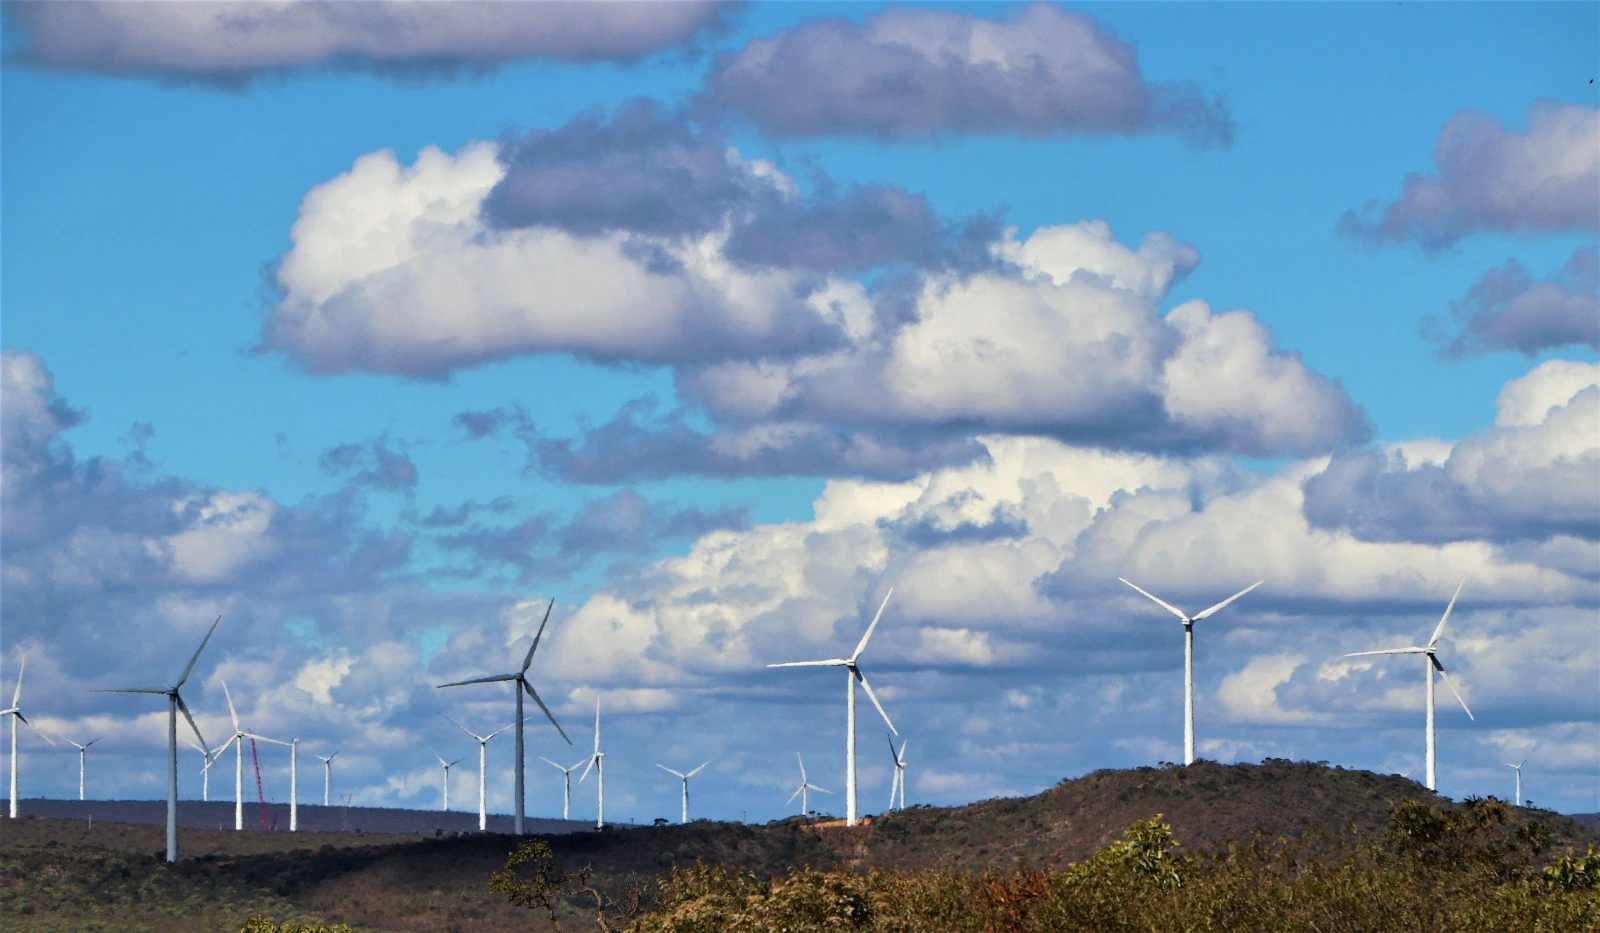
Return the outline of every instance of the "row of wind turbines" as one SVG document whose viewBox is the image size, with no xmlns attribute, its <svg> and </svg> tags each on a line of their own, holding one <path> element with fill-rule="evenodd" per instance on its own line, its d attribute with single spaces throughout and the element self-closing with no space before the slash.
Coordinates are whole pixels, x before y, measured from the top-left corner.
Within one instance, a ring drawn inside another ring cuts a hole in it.
<svg viewBox="0 0 1600 933">
<path fill-rule="evenodd" d="M 241 725 L 228 690 L 223 684 L 234 730 L 223 746 L 210 750 L 180 692 L 221 621 L 216 619 L 180 676 L 171 686 L 98 689 L 92 692 L 149 694 L 166 697 L 168 710 L 167 860 L 177 859 L 177 716 L 182 713 L 205 759 L 205 775 L 231 744 L 235 747 L 236 829 L 243 826 L 243 741 L 249 739 L 289 746 L 291 758 L 291 831 L 298 829 L 298 739 L 281 740 L 246 731 Z M 850 657 L 768 664 L 771 668 L 842 667 L 846 670 L 846 824 L 859 823 L 856 757 L 856 683 L 860 685 L 890 730 L 889 747 L 895 765 L 889 807 L 905 806 L 906 742 L 894 746 L 898 731 L 861 668 L 861 658 L 894 592 L 891 586 Z M 564 741 L 573 744 L 529 680 L 528 673 L 555 605 L 552 599 L 531 644 L 517 671 L 476 677 L 438 685 L 439 689 L 481 684 L 510 683 L 515 697 L 515 722 L 484 736 L 453 723 L 479 743 L 479 829 L 486 828 L 486 753 L 488 740 L 514 727 L 514 833 L 522 835 L 525 821 L 525 696 L 533 701 Z M 1427 645 L 1351 653 L 1345 657 L 1419 653 L 1425 658 L 1426 716 L 1426 787 L 1436 789 L 1434 675 L 1436 671 L 1470 718 L 1471 711 L 1436 656 L 1438 645 L 1462 587 L 1458 586 Z M 1193 616 L 1127 580 L 1119 580 L 1175 615 L 1185 627 L 1184 755 L 1186 765 L 1195 761 L 1193 670 L 1194 626 L 1261 585 L 1261 580 Z M 600 708 L 597 700 L 593 751 L 584 759 L 568 767 L 545 757 L 540 758 L 563 773 L 563 818 L 570 816 L 571 773 L 582 765 L 581 784 L 593 770 L 597 778 L 597 827 L 604 827 L 604 758 L 600 740 Z M 11 707 L 0 713 L 12 717 L 11 756 L 11 816 L 17 816 L 17 735 L 19 723 L 37 731 L 20 710 L 21 669 Z M 833 793 L 810 782 L 800 759 L 801 782 L 788 801 L 801 796 L 803 813 L 809 811 L 809 792 Z M 682 782 L 682 820 L 688 820 L 688 780 L 711 762 L 707 761 L 686 773 L 658 764 Z M 332 761 L 340 752 L 318 757 L 324 765 L 324 806 L 329 803 Z M 448 805 L 448 770 L 460 762 L 437 756 L 445 772 L 445 809 Z M 80 799 L 82 794 L 84 754 L 93 741 L 80 745 Z M 1521 766 L 1516 764 L 1518 805 L 1521 801 Z"/>
</svg>

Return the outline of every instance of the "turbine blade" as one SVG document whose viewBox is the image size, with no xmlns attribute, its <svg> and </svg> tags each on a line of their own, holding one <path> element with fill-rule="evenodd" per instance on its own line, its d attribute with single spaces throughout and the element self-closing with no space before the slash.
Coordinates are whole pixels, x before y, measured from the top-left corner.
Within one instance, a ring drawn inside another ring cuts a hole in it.
<svg viewBox="0 0 1600 933">
<path fill-rule="evenodd" d="M 235 732 L 241 732 L 241 727 L 234 705 L 231 699 L 231 693 L 228 688 L 224 679 L 219 678 L 223 686 Z"/>
<path fill-rule="evenodd" d="M 494 731 L 483 737 L 479 740 L 485 743 L 494 737 L 512 727 L 509 723 L 508 726 L 503 727 Z"/>
<path fill-rule="evenodd" d="M 1204 610 L 1193 618 L 1197 621 L 1208 617 L 1262 584 L 1265 581 L 1257 581 L 1257 582 L 1217 604 Z"/>
<path fill-rule="evenodd" d="M 182 686 L 188 679 L 206 645 L 220 623 L 221 616 L 219 615 L 197 649 L 180 677 L 172 689 L 176 690 Z"/>
<path fill-rule="evenodd" d="M 848 659 L 837 658 L 835 659 L 808 661 L 776 663 L 766 665 L 770 668 L 789 667 L 816 666 L 848 666 L 852 661 Z"/>
<path fill-rule="evenodd" d="M 555 600 L 553 597 L 548 606 L 540 627 L 521 667 L 521 672 L 525 674 L 530 665 L 549 619 Z"/>
<path fill-rule="evenodd" d="M 485 741 L 485 737 L 481 737 L 467 729 L 463 726 L 447 716 L 440 714 L 442 719 L 443 718 L 462 731 L 480 741 Z"/>
<path fill-rule="evenodd" d="M 785 804 L 791 803 L 795 798 L 799 796 L 804 788 L 797 788 L 791 795 L 791 797 L 786 800 Z"/>
<path fill-rule="evenodd" d="M 682 779 L 686 777 L 684 774 L 673 769 L 667 767 L 658 763 L 657 766 Z"/>
<path fill-rule="evenodd" d="M 876 627 L 893 592 L 893 586 L 887 592 L 883 601 L 869 626 L 849 660 L 854 661 L 861 655 Z"/>
<path fill-rule="evenodd" d="M 833 794 L 836 792 L 814 785 L 809 785 L 810 790 L 817 792 L 829 794 Z"/>
<path fill-rule="evenodd" d="M 1452 597 L 1431 638 L 1428 643 L 1428 647 L 1434 647 L 1442 635 L 1454 605 L 1465 582 L 1464 577 Z"/>
<path fill-rule="evenodd" d="M 460 763 L 463 759 L 458 759 L 451 762 L 445 767 L 452 767 Z"/>
<path fill-rule="evenodd" d="M 1120 577 L 1118 579 L 1175 615 L 1181 620 L 1186 622 L 1190 621 L 1187 615 L 1181 610 L 1157 597 L 1128 580 Z"/>
<path fill-rule="evenodd" d="M 856 678 L 860 682 L 869 698 L 893 733 L 899 734 L 862 672 L 857 668 L 852 668 Z"/>
<path fill-rule="evenodd" d="M 190 726 L 192 731 L 203 747 L 208 747 L 208 744 L 201 733 L 192 716 L 189 709 L 181 696 L 174 692 L 173 695 L 178 708 Z"/>
<path fill-rule="evenodd" d="M 56 745 L 56 742 L 44 731 L 34 724 L 30 722 L 19 712 L 14 714 L 15 716 L 52 746 Z"/>
<path fill-rule="evenodd" d="M 906 748 L 909 743 L 909 738 L 902 742 L 902 743 L 899 755 L 897 757 L 897 762 L 903 770 L 906 764 L 906 756 L 905 758 Z"/>
<path fill-rule="evenodd" d="M 797 758 L 802 776 L 802 781 L 804 784 L 807 780 L 806 772 L 803 763 L 803 759 L 797 751 Z"/>
<path fill-rule="evenodd" d="M 1345 657 L 1350 657 L 1378 655 L 1413 654 L 1414 653 L 1426 653 L 1426 649 L 1419 647 L 1410 647 L 1406 648 L 1374 650 L 1344 654 Z"/>
<path fill-rule="evenodd" d="M 712 760 L 708 760 L 687 773 L 686 777 L 691 777 L 712 762 Z"/>
<path fill-rule="evenodd" d="M 542 756 L 539 756 L 541 760 L 551 765 L 559 770 L 568 770 L 562 768 L 562 766 L 555 762 L 549 759 Z"/>
<path fill-rule="evenodd" d="M 490 683 L 517 680 L 520 675 L 516 674 L 505 674 L 476 678 L 438 685 L 435 687 L 440 688 L 482 683 Z"/>
<path fill-rule="evenodd" d="M 20 706 L 20 694 L 22 686 L 23 678 L 25 672 L 26 654 L 21 657 L 19 665 L 18 679 L 15 686 L 12 708 L 15 709 Z"/>
<path fill-rule="evenodd" d="M 580 776 L 579 784 L 583 783 L 593 767 L 596 760 L 596 756 L 591 756 L 588 760 L 583 772 Z"/>
<path fill-rule="evenodd" d="M 1472 713 L 1466 702 L 1454 684 L 1452 680 L 1445 672 L 1442 667 L 1438 667 L 1439 671 L 1440 677 L 1456 698 L 1471 720 L 1475 721 L 1475 717 Z"/>
<path fill-rule="evenodd" d="M 568 771 L 575 770 L 579 767 L 577 766 L 584 764 L 587 759 L 585 759 L 575 763 L 571 766 L 564 770 Z"/>
<path fill-rule="evenodd" d="M 271 738 L 256 734 L 247 732 L 242 734 L 253 739 L 273 744 L 285 746 L 290 746 L 291 742 Z"/>
<path fill-rule="evenodd" d="M 563 739 L 567 741 L 569 745 L 573 744 L 556 721 L 553 716 L 538 695 L 526 681 L 518 679 L 521 686 L 528 694 L 545 714 L 547 718 L 556 729 Z"/>
<path fill-rule="evenodd" d="M 158 694 L 165 695 L 171 692 L 169 688 L 163 687 L 142 687 L 140 688 L 106 688 L 92 689 L 87 692 L 110 693 Z"/>
</svg>

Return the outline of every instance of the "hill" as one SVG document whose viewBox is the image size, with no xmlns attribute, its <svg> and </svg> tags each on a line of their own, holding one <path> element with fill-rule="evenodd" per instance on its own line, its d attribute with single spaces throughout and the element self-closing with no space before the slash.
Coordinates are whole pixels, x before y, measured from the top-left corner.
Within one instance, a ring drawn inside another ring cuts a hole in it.
<svg viewBox="0 0 1600 933">
<path fill-rule="evenodd" d="M 942 867 L 966 870 L 1066 864 L 1105 846 L 1134 821 L 1162 813 L 1188 853 L 1262 833 L 1314 837 L 1329 845 L 1378 837 L 1386 828 L 1390 807 L 1403 800 L 1445 802 L 1413 781 L 1307 763 L 1269 761 L 1259 765 L 1197 764 L 1185 767 L 1095 772 L 1029 797 L 990 800 L 953 808 L 918 807 L 877 817 L 861 827 L 807 824 L 795 818 L 762 826 L 708 822 L 546 836 L 560 866 L 591 866 L 595 886 L 617 896 L 678 866 L 704 859 L 772 876 L 794 866 Z M 237 930 L 246 915 L 262 911 L 280 920 L 345 920 L 361 929 L 393 931 L 548 930 L 530 911 L 511 907 L 485 889 L 486 881 L 519 842 L 498 834 L 386 834 L 367 832 L 238 832 L 186 827 L 181 832 L 186 859 L 172 868 L 160 861 L 161 826 L 32 818 L 9 824 L 0 845 L 0 912 L 10 930 Z M 1551 829 L 1554 852 L 1570 852 L 1600 841 L 1600 834 L 1564 816 L 1524 809 Z"/>
</svg>

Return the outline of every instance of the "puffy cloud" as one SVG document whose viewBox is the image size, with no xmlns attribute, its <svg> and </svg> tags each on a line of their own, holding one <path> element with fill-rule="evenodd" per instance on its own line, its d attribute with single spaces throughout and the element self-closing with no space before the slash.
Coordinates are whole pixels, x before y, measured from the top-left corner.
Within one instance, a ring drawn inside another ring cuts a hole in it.
<svg viewBox="0 0 1600 933">
<path fill-rule="evenodd" d="M 496 3 L 462 0 L 451 2 L 350 3 L 297 0 L 285 2 L 88 3 L 7 5 L 6 15 L 20 36 L 18 58 L 39 67 L 122 76 L 150 76 L 240 84 L 266 73 L 321 67 L 357 68 L 382 75 L 477 70 L 520 59 L 551 59 L 567 61 L 630 60 L 687 42 L 702 31 L 716 27 L 728 13 L 724 5 L 710 2 Z"/>
<path fill-rule="evenodd" d="M 858 135 L 889 139 L 965 133 L 1042 137 L 1068 133 L 1138 133 L 1172 130 L 1197 145 L 1230 144 L 1234 128 L 1224 106 L 1187 84 L 1152 84 L 1143 78 L 1132 48 L 1106 33 L 1094 19 L 1039 2 L 1004 20 L 943 11 L 891 7 L 858 23 L 843 19 L 812 20 L 717 57 L 700 103 L 711 110 L 736 114 L 778 136 Z"/>
<path fill-rule="evenodd" d="M 1476 231 L 1530 234 L 1600 230 L 1600 107 L 1543 100 L 1531 104 L 1526 115 L 1527 132 L 1506 128 L 1489 115 L 1469 110 L 1460 111 L 1446 123 L 1433 149 L 1435 175 L 1412 173 L 1405 178 L 1399 198 L 1385 205 L 1375 201 L 1345 214 L 1339 223 L 1343 232 L 1375 242 L 1415 242 L 1429 249 L 1447 248 Z"/>
<path fill-rule="evenodd" d="M 1543 364 L 1503 388 L 1495 427 L 1461 439 L 1442 462 L 1408 463 L 1402 455 L 1374 450 L 1336 455 L 1326 471 L 1306 480 L 1306 513 L 1319 527 L 1342 528 L 1369 540 L 1445 541 L 1479 539 L 1501 542 L 1569 537 L 1590 540 L 1600 538 L 1600 440 L 1594 429 L 1600 421 L 1600 365 L 1554 360 Z"/>
<path fill-rule="evenodd" d="M 1535 281 L 1521 263 L 1510 259 L 1502 267 L 1485 273 L 1461 300 L 1451 304 L 1452 317 L 1460 332 L 1450 335 L 1448 323 L 1437 318 L 1425 318 L 1422 333 L 1444 342 L 1443 355 L 1456 358 L 1500 350 L 1512 350 L 1531 356 L 1550 348 L 1581 344 L 1600 349 L 1600 251 L 1592 246 L 1577 249 L 1559 272 L 1547 280 Z"/>
</svg>

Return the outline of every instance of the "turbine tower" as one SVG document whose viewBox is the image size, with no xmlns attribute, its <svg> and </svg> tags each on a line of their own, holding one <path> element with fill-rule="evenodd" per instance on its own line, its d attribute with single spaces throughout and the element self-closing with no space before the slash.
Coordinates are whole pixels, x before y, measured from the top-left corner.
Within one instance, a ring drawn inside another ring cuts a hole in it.
<svg viewBox="0 0 1600 933">
<path fill-rule="evenodd" d="M 598 793 L 597 804 L 597 830 L 602 830 L 604 826 L 604 774 L 603 761 L 606 754 L 600 750 L 600 702 L 597 696 L 594 741 L 594 749 L 580 778 L 580 785 L 586 778 L 591 768 L 596 768 Z"/>
<path fill-rule="evenodd" d="M 329 756 L 313 755 L 324 763 L 325 772 L 324 791 L 324 807 L 330 806 L 331 770 L 331 762 L 342 750 L 342 748 L 337 750 Z"/>
<path fill-rule="evenodd" d="M 808 791 L 812 790 L 822 793 L 830 794 L 834 792 L 813 784 L 809 783 L 803 763 L 803 759 L 797 751 L 797 758 L 802 779 L 801 783 L 785 804 L 792 802 L 797 795 L 802 801 L 802 817 L 810 813 L 808 798 Z"/>
<path fill-rule="evenodd" d="M 789 662 L 768 665 L 768 667 L 840 666 L 847 669 L 847 734 L 846 738 L 847 766 L 847 825 L 854 826 L 857 822 L 857 805 L 855 684 L 859 681 L 869 698 L 893 733 L 899 735 L 857 663 L 879 621 L 893 590 L 892 586 L 886 594 L 884 600 L 851 657 L 811 661 Z"/>
<path fill-rule="evenodd" d="M 8 709 L 0 711 L 0 715 L 11 716 L 10 773 L 10 792 L 9 815 L 12 820 L 18 818 L 18 765 L 17 748 L 19 724 L 26 724 L 50 744 L 55 744 L 51 738 L 27 720 L 20 710 L 20 695 L 25 667 L 26 655 L 23 655 L 19 666 L 18 679 L 14 692 L 12 706 Z"/>
<path fill-rule="evenodd" d="M 238 717 L 226 681 L 221 680 L 227 701 L 234 730 L 230 738 L 214 752 L 217 757 L 224 753 L 229 745 L 234 745 L 236 752 L 235 798 L 235 831 L 243 831 L 243 777 L 242 744 L 243 739 L 248 738 L 270 743 L 293 747 L 291 742 L 270 738 L 243 730 Z"/>
<path fill-rule="evenodd" d="M 208 747 L 179 691 L 192 672 L 204 648 L 220 623 L 220 615 L 202 641 L 178 680 L 170 687 L 121 688 L 95 690 L 90 692 L 157 694 L 165 696 L 168 701 L 168 791 L 166 832 L 167 840 L 166 861 L 176 862 L 178 853 L 177 814 L 177 715 L 181 711 L 203 748 Z"/>
<path fill-rule="evenodd" d="M 509 725 L 483 736 L 474 733 L 447 717 L 442 717 L 478 741 L 480 747 L 478 777 L 479 775 L 479 831 L 486 831 L 486 747 L 489 740 L 512 726 Z"/>
<path fill-rule="evenodd" d="M 682 806 L 680 823 L 685 825 L 688 821 L 688 778 L 691 777 L 709 764 L 712 760 L 708 760 L 701 765 L 686 773 L 676 771 L 658 763 L 659 767 L 680 778 L 682 785 Z"/>
<path fill-rule="evenodd" d="M 571 784 L 570 773 L 592 759 L 586 758 L 569 767 L 565 767 L 547 758 L 540 756 L 542 760 L 561 771 L 564 776 L 563 820 L 570 819 L 570 788 Z"/>
<path fill-rule="evenodd" d="M 516 702 L 515 730 L 516 742 L 514 780 L 514 834 L 523 835 L 524 817 L 524 713 L 523 692 L 533 699 L 568 745 L 572 743 L 526 678 L 527 673 L 556 601 L 552 598 L 539 628 L 518 672 L 474 678 L 445 684 L 436 685 L 440 688 L 482 683 L 511 682 Z"/>
<path fill-rule="evenodd" d="M 433 753 L 435 757 L 443 767 L 443 791 L 442 812 L 449 812 L 449 777 L 450 769 L 465 759 L 458 759 L 448 762 L 441 756 L 436 753 Z"/>
<path fill-rule="evenodd" d="M 909 740 L 903 741 L 898 751 L 894 748 L 893 735 L 889 735 L 888 740 L 893 760 L 894 773 L 889 804 L 889 810 L 903 809 L 905 805 L 904 795 L 906 762 L 905 750 Z M 898 806 L 895 798 L 898 792 Z"/>
<path fill-rule="evenodd" d="M 70 739 L 66 740 L 80 751 L 79 801 L 85 800 L 85 761 L 87 748 L 100 741 L 102 737 L 97 737 L 84 744 L 80 744 Z"/>
<path fill-rule="evenodd" d="M 1184 626 L 1185 648 L 1185 738 L 1184 743 L 1185 764 L 1193 764 L 1195 756 L 1193 673 L 1193 626 L 1195 622 L 1205 619 L 1235 600 L 1261 585 L 1264 581 L 1258 581 L 1226 599 L 1192 616 L 1123 578 L 1118 579 L 1177 616 Z"/>
<path fill-rule="evenodd" d="M 1426 785 L 1429 790 L 1436 790 L 1435 696 L 1434 675 L 1435 670 L 1472 720 L 1476 720 L 1463 698 L 1436 657 L 1436 649 L 1454 605 L 1464 584 L 1464 578 L 1457 588 L 1427 645 L 1402 648 L 1365 651 L 1348 654 L 1344 657 L 1403 654 L 1420 654 L 1425 658 L 1426 696 L 1425 759 Z"/>
<path fill-rule="evenodd" d="M 1515 805 L 1519 807 L 1523 806 L 1522 795 L 1522 767 L 1527 763 L 1528 758 L 1524 758 L 1521 762 L 1514 764 L 1507 763 L 1507 766 L 1513 769 L 1515 773 Z"/>
</svg>

